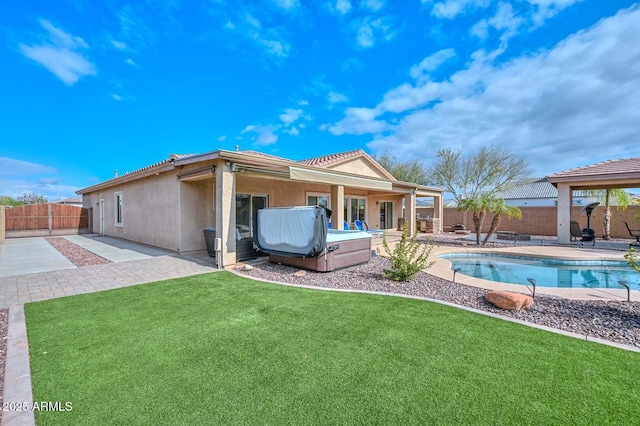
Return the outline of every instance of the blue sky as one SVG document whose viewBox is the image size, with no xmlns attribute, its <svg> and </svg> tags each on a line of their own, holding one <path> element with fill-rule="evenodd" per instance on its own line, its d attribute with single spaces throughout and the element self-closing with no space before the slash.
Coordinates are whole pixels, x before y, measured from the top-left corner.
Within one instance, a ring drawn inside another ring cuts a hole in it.
<svg viewBox="0 0 640 426">
<path fill-rule="evenodd" d="M 220 149 L 253 149 L 297 160 L 361 147 L 372 155 L 388 150 L 405 160 L 417 156 L 429 164 L 438 147 L 470 149 L 483 145 L 503 145 L 528 158 L 535 177 L 604 160 L 640 156 L 640 7 L 631 1 L 573 0 L 402 0 L 359 0 L 165 1 L 35 0 L 0 4 L 0 195 L 43 194 L 52 199 L 74 196 L 77 189 L 111 178 L 116 168 L 122 174 L 164 159 L 171 153 L 200 153 Z"/>
</svg>

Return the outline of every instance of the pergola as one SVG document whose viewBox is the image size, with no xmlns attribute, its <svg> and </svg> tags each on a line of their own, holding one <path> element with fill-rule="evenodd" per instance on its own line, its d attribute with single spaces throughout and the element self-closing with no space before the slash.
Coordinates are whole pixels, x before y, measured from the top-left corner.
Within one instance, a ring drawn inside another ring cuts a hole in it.
<svg viewBox="0 0 640 426">
<path fill-rule="evenodd" d="M 629 158 L 627 159 L 610 160 L 591 165 L 567 170 L 547 176 L 548 181 L 557 187 L 558 193 L 557 218 L 557 232 L 558 242 L 568 244 L 571 238 L 570 229 L 572 194 L 574 190 L 609 189 L 640 188 L 640 158 Z"/>
</svg>

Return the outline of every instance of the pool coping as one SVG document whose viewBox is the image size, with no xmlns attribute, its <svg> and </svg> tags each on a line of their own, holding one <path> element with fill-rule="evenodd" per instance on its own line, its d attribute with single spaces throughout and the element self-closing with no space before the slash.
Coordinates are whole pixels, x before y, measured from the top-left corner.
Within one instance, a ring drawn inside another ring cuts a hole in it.
<svg viewBox="0 0 640 426">
<path fill-rule="evenodd" d="M 450 260 L 438 256 L 442 254 L 455 253 L 481 253 L 486 254 L 520 256 L 535 258 L 556 258 L 564 260 L 601 261 L 605 260 L 624 261 L 624 253 L 589 249 L 541 246 L 524 246 L 493 248 L 479 248 L 475 246 L 439 246 L 435 245 L 431 256 L 436 263 L 428 270 L 429 274 L 451 281 L 453 277 Z M 627 301 L 627 290 L 623 288 L 618 289 L 578 288 L 560 288 L 537 286 L 536 294 L 560 297 L 568 299 L 581 300 L 608 300 Z M 525 285 L 500 283 L 468 276 L 461 274 L 456 274 L 456 283 L 492 290 L 500 290 L 527 294 L 531 294 Z M 640 290 L 631 290 L 631 301 L 640 301 Z"/>
</svg>

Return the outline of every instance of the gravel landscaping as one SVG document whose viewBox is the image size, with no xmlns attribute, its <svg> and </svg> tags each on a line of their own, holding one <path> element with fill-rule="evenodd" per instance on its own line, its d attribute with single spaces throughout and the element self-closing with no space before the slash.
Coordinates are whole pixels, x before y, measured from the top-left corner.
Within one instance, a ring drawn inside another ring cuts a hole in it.
<svg viewBox="0 0 640 426">
<path fill-rule="evenodd" d="M 4 402 L 3 401 L 4 377 L 6 354 L 6 350 L 8 327 L 8 308 L 2 308 L 0 311 L 0 403 Z M 2 410 L 0 410 L 0 420 L 2 416 Z"/>
<path fill-rule="evenodd" d="M 599 338 L 640 348 L 640 302 L 606 301 L 581 301 L 537 295 L 535 299 L 535 305 L 528 311 L 508 311 L 499 309 L 487 302 L 484 296 L 489 290 L 458 284 L 422 272 L 411 282 L 395 282 L 382 277 L 382 270 L 389 267 L 389 261 L 382 257 L 374 257 L 369 263 L 327 273 L 308 271 L 294 275 L 299 269 L 292 267 L 271 263 L 256 264 L 251 271 L 238 270 L 243 274 L 253 278 L 318 287 L 393 293 L 431 298 L 490 312 L 545 326 Z"/>
<path fill-rule="evenodd" d="M 93 253 L 70 241 L 62 237 L 47 237 L 44 239 L 63 255 L 77 267 L 88 266 L 93 265 L 108 264 L 112 262 Z"/>
</svg>

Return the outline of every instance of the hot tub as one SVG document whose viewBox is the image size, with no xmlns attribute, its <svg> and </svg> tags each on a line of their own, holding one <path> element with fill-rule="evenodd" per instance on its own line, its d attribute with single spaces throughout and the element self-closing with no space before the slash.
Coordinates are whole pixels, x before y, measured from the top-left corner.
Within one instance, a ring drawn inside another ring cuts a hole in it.
<svg viewBox="0 0 640 426">
<path fill-rule="evenodd" d="M 307 269 L 315 271 L 326 272 L 367 262 L 371 260 L 371 235 L 366 232 L 360 231 L 348 231 L 336 230 L 330 229 L 327 234 L 325 250 L 319 255 L 315 257 L 294 257 L 269 254 L 269 261 L 277 263 Z"/>
<path fill-rule="evenodd" d="M 269 254 L 270 261 L 283 264 L 311 270 L 324 272 L 368 262 L 371 258 L 371 237 L 369 233 L 361 231 L 344 231 L 327 229 L 327 223 L 331 213 L 325 208 L 318 206 L 302 206 L 300 207 L 268 208 L 259 210 L 256 219 L 256 225 L 255 244 L 260 250 Z"/>
</svg>

